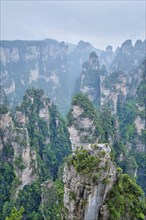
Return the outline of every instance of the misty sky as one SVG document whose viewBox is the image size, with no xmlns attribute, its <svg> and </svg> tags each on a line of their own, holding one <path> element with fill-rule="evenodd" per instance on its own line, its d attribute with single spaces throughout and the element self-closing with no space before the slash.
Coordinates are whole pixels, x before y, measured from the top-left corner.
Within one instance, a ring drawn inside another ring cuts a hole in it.
<svg viewBox="0 0 146 220">
<path fill-rule="evenodd" d="M 114 49 L 127 39 L 132 39 L 134 43 L 136 39 L 140 39 L 144 40 L 146 38 L 145 33 L 145 20 L 146 6 L 145 0 L 131 1 L 81 1 L 26 1 L 1 0 L 1 40 L 12 40 L 18 39 L 33 40 L 40 40 L 50 38 L 60 41 L 64 41 L 77 44 L 81 40 L 87 41 L 97 48 L 104 49 L 108 45 L 112 45 Z"/>
</svg>

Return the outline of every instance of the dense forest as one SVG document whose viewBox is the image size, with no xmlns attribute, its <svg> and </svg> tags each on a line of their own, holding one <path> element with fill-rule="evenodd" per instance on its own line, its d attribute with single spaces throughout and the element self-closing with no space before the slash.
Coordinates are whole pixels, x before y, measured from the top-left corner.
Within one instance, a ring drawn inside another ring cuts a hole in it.
<svg viewBox="0 0 146 220">
<path fill-rule="evenodd" d="M 2 69 L 2 77 L 3 83 L 0 89 L 1 100 L 0 109 L 0 212 L 0 220 L 39 220 L 43 219 L 52 220 L 89 220 L 89 216 L 93 214 L 93 220 L 142 220 L 146 215 L 145 195 L 146 191 L 146 144 L 146 63 L 144 49 L 145 42 L 139 40 L 133 47 L 130 40 L 124 42 L 119 50 L 114 54 L 110 50 L 110 54 L 96 50 L 89 44 L 81 41 L 77 47 L 67 55 L 67 44 L 49 40 L 41 42 L 8 42 L 4 41 L 2 44 L 6 59 L 1 59 Z M 7 52 L 4 48 L 8 48 L 10 53 L 15 51 L 20 55 L 19 60 L 7 62 Z M 107 62 L 106 58 L 110 56 L 111 63 Z M 78 63 L 82 56 L 82 66 Z M 39 61 L 39 68 L 36 67 Z M 36 49 L 32 48 L 35 44 Z"/>
</svg>

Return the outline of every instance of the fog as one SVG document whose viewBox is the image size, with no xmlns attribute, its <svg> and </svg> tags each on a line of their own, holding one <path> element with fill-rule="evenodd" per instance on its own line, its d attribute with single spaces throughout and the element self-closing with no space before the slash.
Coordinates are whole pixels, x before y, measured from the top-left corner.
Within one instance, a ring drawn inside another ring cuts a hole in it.
<svg viewBox="0 0 146 220">
<path fill-rule="evenodd" d="M 99 49 L 103 49 L 109 44 L 115 47 L 120 46 L 122 42 L 127 39 L 131 39 L 134 41 L 137 39 L 145 39 L 145 1 L 1 1 L 1 39 L 13 40 L 17 39 L 40 40 L 48 38 L 52 38 L 60 41 L 64 41 L 77 44 L 81 40 L 87 41 Z"/>
</svg>

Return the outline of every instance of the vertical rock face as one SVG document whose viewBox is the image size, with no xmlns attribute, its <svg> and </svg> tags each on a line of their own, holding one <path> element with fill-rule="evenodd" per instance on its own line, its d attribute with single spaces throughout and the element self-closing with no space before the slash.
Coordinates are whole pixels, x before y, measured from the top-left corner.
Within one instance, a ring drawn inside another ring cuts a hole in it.
<svg viewBox="0 0 146 220">
<path fill-rule="evenodd" d="M 7 99 L 6 94 L 1 86 L 0 87 L 0 104 L 3 105 L 7 105 L 8 103 L 7 104 Z"/>
<path fill-rule="evenodd" d="M 143 41 L 137 40 L 134 46 L 133 47 L 132 42 L 131 40 L 127 40 L 122 44 L 117 53 L 110 68 L 110 72 L 119 71 L 123 71 L 126 76 L 126 80 L 127 82 L 126 87 L 129 94 L 135 94 L 136 92 L 137 87 L 140 81 L 141 75 L 141 67 L 140 69 L 141 64 L 144 60 L 146 56 L 145 48 L 146 44 L 146 41 Z"/>
<path fill-rule="evenodd" d="M 127 84 L 126 77 L 124 73 L 125 72 L 114 72 L 109 75 L 102 75 L 100 76 L 101 80 L 101 105 L 108 105 L 114 114 L 118 113 L 117 112 L 117 107 L 120 97 L 124 103 L 125 102 L 127 94 L 127 90 L 126 86 Z"/>
<path fill-rule="evenodd" d="M 136 95 L 136 91 L 141 79 L 142 73 L 141 64 L 145 58 L 146 55 L 145 50 L 145 44 L 146 42 L 144 41 L 137 40 L 134 46 L 132 45 L 132 41 L 130 40 L 126 40 L 121 46 L 114 54 L 112 62 L 108 65 L 106 66 L 108 70 L 108 74 L 107 72 L 105 72 L 100 75 L 101 87 L 101 105 L 106 104 L 108 104 L 114 113 L 117 114 L 117 107 L 119 100 L 120 97 L 123 97 L 123 104 L 125 99 L 126 101 L 127 96 L 134 96 Z M 100 59 L 102 64 L 104 64 L 102 58 L 103 54 Z M 111 49 L 109 46 L 108 50 L 111 55 Z"/>
<path fill-rule="evenodd" d="M 10 113 L 8 109 L 6 107 L 5 112 L 1 110 L 0 124 L 1 134 L 1 149 L 3 149 L 4 145 L 10 143 L 11 143 L 11 141 L 13 134 L 14 122 L 13 124 L 12 117 L 11 118 Z"/>
<path fill-rule="evenodd" d="M 69 100 L 70 93 L 63 93 L 65 88 L 66 91 L 68 85 L 69 75 L 69 68 L 67 56 L 68 46 L 63 42 L 60 43 L 54 40 L 45 40 L 43 41 L 1 41 L 1 56 L 0 60 L 1 64 L 1 79 L 0 79 L 3 88 L 8 97 L 9 103 L 15 106 L 21 101 L 23 96 L 26 89 L 31 86 L 38 87 L 44 89 L 51 99 L 60 105 L 59 103 L 60 99 Z M 64 96 L 66 95 L 66 99 Z"/>
<path fill-rule="evenodd" d="M 14 168 L 16 177 L 19 179 L 19 184 L 15 190 L 16 190 L 16 194 L 17 194 L 19 190 L 23 188 L 26 184 L 30 184 L 31 183 L 35 180 L 36 176 L 37 173 L 35 172 L 37 167 L 36 156 L 35 152 L 31 149 L 29 139 L 28 133 L 26 128 L 19 128 L 14 126 L 14 123 L 10 114 L 10 111 L 6 113 L 1 115 L 0 124 L 1 135 L 2 141 L 1 139 L 2 146 L 1 150 L 4 151 L 7 146 L 10 146 L 13 150 L 14 154 L 8 156 L 13 158 Z"/>
<path fill-rule="evenodd" d="M 123 102 L 127 99 L 127 95 L 136 95 L 136 91 L 141 79 L 142 73 L 141 64 L 145 57 L 145 42 L 138 40 L 133 47 L 131 40 L 127 40 L 122 44 L 121 48 L 118 49 L 114 55 L 111 45 L 106 48 L 106 52 L 103 52 L 100 56 L 99 61 L 100 59 L 100 65 L 97 57 L 94 52 L 90 54 L 89 61 L 83 63 L 82 68 L 82 73 L 81 73 L 79 86 L 82 93 L 87 94 L 90 100 L 96 105 L 100 104 L 103 105 L 108 105 L 112 109 L 113 113 L 117 114 L 117 106 L 120 98 L 122 97 Z M 99 67 L 101 64 L 104 65 L 104 68 Z"/>
<path fill-rule="evenodd" d="M 70 157 L 64 170 L 63 180 L 64 184 L 64 205 L 65 209 L 64 214 L 64 218 L 67 220 L 75 220 L 73 219 L 82 220 L 88 220 L 90 219 L 95 220 L 99 219 L 100 212 L 107 195 L 107 194 L 113 185 L 116 179 L 116 169 L 111 160 L 110 156 L 111 148 L 106 144 L 98 144 L 101 138 L 102 130 L 99 119 L 95 110 L 92 104 L 89 100 L 86 95 L 82 94 L 77 94 L 74 98 L 72 102 L 72 108 L 68 116 L 69 121 L 69 125 L 68 130 L 69 130 L 73 153 Z"/>
<path fill-rule="evenodd" d="M 100 103 L 100 85 L 99 68 L 99 62 L 97 54 L 95 52 L 91 52 L 90 55 L 89 60 L 87 62 L 83 63 L 82 68 L 80 83 L 80 91 L 85 94 L 87 94 L 90 100 L 97 105 Z"/>
<path fill-rule="evenodd" d="M 72 50 L 63 42 L 58 42 L 55 40 L 48 39 L 41 41 L 1 41 L 1 55 L 0 59 L 1 67 L 0 82 L 2 83 L 2 87 L 7 95 L 11 106 L 16 106 L 21 100 L 27 87 L 34 87 L 44 89 L 46 93 L 58 106 L 61 113 L 65 114 L 69 108 L 72 94 L 81 91 L 87 93 L 91 99 L 97 104 L 99 101 L 100 94 L 105 92 L 100 91 L 100 78 L 96 71 L 98 71 L 98 64 L 96 68 L 89 56 L 93 50 L 99 56 L 100 66 L 104 64 L 109 73 L 122 71 L 126 76 L 126 83 L 127 81 L 126 89 L 128 94 L 131 93 L 135 94 L 138 83 L 139 77 L 141 73 L 138 67 L 145 56 L 145 41 L 137 40 L 133 47 L 131 40 L 125 41 L 119 49 L 114 53 L 112 50 L 112 46 L 108 46 L 104 52 L 95 48 L 89 42 L 80 41 L 77 46 L 73 46 Z M 80 77 L 81 67 L 82 69 L 82 73 Z"/>
<path fill-rule="evenodd" d="M 73 124 L 68 128 L 70 135 L 70 139 L 72 143 L 72 150 L 74 150 L 78 147 L 82 146 L 86 146 L 92 139 L 94 135 L 96 127 L 95 129 L 94 121 L 93 120 L 88 118 L 88 117 L 83 118 L 82 115 L 82 113 L 85 111 L 79 106 L 73 106 L 72 113 L 71 111 L 72 116 L 74 119 L 75 120 Z M 79 124 L 79 128 L 78 126 Z"/>
<path fill-rule="evenodd" d="M 113 51 L 112 46 L 107 46 L 105 51 L 101 53 L 100 58 L 100 63 L 103 65 L 105 65 L 107 70 L 108 70 L 110 66 L 114 59 L 115 55 Z"/>
<path fill-rule="evenodd" d="M 65 214 L 64 218 L 67 220 L 73 220 L 75 219 L 80 220 L 88 220 L 90 219 L 95 220 L 99 220 L 99 215 L 106 198 L 107 194 L 112 187 L 116 179 L 116 169 L 111 161 L 110 154 L 110 147 L 104 144 L 95 144 L 93 145 L 89 145 L 83 150 L 79 150 L 74 153 L 68 162 L 69 163 L 65 166 L 63 179 L 64 183 L 64 200 Z"/>
<path fill-rule="evenodd" d="M 26 212 L 26 219 L 30 214 L 30 209 L 38 213 L 40 217 L 44 216 L 44 219 L 54 215 L 51 208 L 59 207 L 58 202 L 58 194 L 53 195 L 56 191 L 53 185 L 53 181 L 50 181 L 53 188 L 50 188 L 49 182 L 49 178 L 51 179 L 56 178 L 59 166 L 63 162 L 63 158 L 69 154 L 70 150 L 70 142 L 66 124 L 51 101 L 44 95 L 44 91 L 42 90 L 29 89 L 26 92 L 21 105 L 17 106 L 15 116 L 12 116 L 7 107 L 0 105 L 1 118 L 0 119 L 0 149 L 1 173 L 1 178 L 3 179 L 3 183 L 0 183 L 0 189 L 4 198 L 0 203 L 0 214 L 6 201 L 9 201 L 13 207 L 15 202 L 19 205 L 24 205 Z M 48 211 L 47 208 L 48 205 L 52 205 Z M 9 175 L 3 176 L 3 172 Z M 49 188 L 50 194 L 46 193 Z M 30 206 L 35 203 L 34 208 Z M 42 207 L 41 214 L 39 207 Z M 6 182 L 6 188 L 3 186 Z M 48 199 L 47 195 L 52 197 Z M 57 209 L 56 213 L 59 214 Z M 52 195 L 52 190 L 54 190 Z"/>
<path fill-rule="evenodd" d="M 21 105 L 16 108 L 16 121 L 19 127 L 28 128 L 28 134 L 31 139 L 31 144 L 39 154 L 42 161 L 47 164 L 48 170 L 52 170 L 52 175 L 56 175 L 57 170 L 60 163 L 63 158 L 63 155 L 68 155 L 70 148 L 70 144 L 69 140 L 68 133 L 65 123 L 59 114 L 56 108 L 52 102 L 46 97 L 43 90 L 29 89 L 26 93 L 24 97 Z M 54 156 L 54 164 L 51 164 L 50 160 L 52 159 L 51 156 L 52 153 Z"/>
<path fill-rule="evenodd" d="M 72 107 L 68 115 L 68 119 L 69 123 L 68 130 L 70 134 L 70 138 L 72 146 L 72 150 L 74 151 L 75 150 L 79 147 L 84 146 L 84 147 L 89 145 L 90 143 L 94 143 L 101 139 L 101 136 L 102 130 L 99 118 L 93 105 L 89 100 L 87 96 L 81 93 L 82 94 L 77 94 L 74 98 L 72 102 Z"/>
<path fill-rule="evenodd" d="M 16 174 L 17 178 L 19 178 L 20 183 L 21 183 L 16 190 L 16 194 L 18 194 L 18 193 L 21 188 L 22 190 L 25 185 L 33 183 L 37 177 L 37 171 L 36 173 L 37 167 L 36 153 L 33 149 L 32 151 L 29 140 L 28 132 L 26 128 L 20 128 L 18 129 L 16 128 L 13 134 L 14 139 L 12 142 L 12 146 L 14 149 L 14 167 Z"/>
<path fill-rule="evenodd" d="M 91 45 L 87 42 L 80 41 L 78 45 L 73 47 L 73 50 L 70 50 L 69 46 L 63 42 L 59 42 L 51 39 L 41 41 L 1 41 L 1 48 L 0 46 L 1 54 L 0 60 L 1 66 L 1 70 L 0 79 L 3 88 L 8 97 L 10 104 L 15 107 L 19 103 L 20 103 L 26 89 L 30 87 L 34 87 L 39 88 L 45 90 L 46 95 L 48 95 L 51 99 L 58 106 L 61 113 L 65 113 L 69 109 L 69 105 L 71 101 L 71 96 L 74 90 L 76 79 L 79 75 L 81 68 L 82 63 L 86 60 L 90 53 L 94 48 L 99 55 L 102 51 L 97 50 Z"/>
<path fill-rule="evenodd" d="M 144 59 L 146 54 L 145 53 L 145 41 L 137 40 L 134 46 L 132 45 L 132 41 L 130 40 L 128 40 L 124 42 L 118 50 L 112 64 L 111 63 L 110 71 L 115 71 L 119 70 L 126 71 L 128 75 L 132 74 L 132 72 Z"/>
<path fill-rule="evenodd" d="M 109 145 L 99 141 L 105 140 L 103 136 L 107 134 L 107 129 L 111 130 L 110 125 L 106 120 L 112 121 L 107 112 L 103 112 L 105 117 L 101 124 L 96 112 L 86 95 L 82 94 L 79 94 L 74 97 L 71 110 L 68 116 L 69 122 L 68 130 L 69 130 L 73 153 L 69 157 L 63 173 L 64 191 L 64 202 L 63 219 L 68 220 L 106 220 L 118 218 L 119 219 L 134 219 L 141 211 L 136 208 L 141 202 L 139 197 L 142 192 L 138 187 L 135 182 L 133 182 L 127 174 L 120 174 L 122 168 L 116 168 L 116 167 L 111 158 L 111 149 Z M 138 168 L 134 157 L 132 156 L 127 158 L 126 165 L 127 172 L 133 179 L 133 172 L 136 172 Z M 116 148 L 120 148 L 120 142 L 116 143 Z M 137 192 L 133 194 L 133 186 Z M 127 198 L 130 198 L 127 205 Z M 111 143 L 111 139 L 107 139 Z M 103 117 L 102 114 L 100 119 Z"/>
</svg>

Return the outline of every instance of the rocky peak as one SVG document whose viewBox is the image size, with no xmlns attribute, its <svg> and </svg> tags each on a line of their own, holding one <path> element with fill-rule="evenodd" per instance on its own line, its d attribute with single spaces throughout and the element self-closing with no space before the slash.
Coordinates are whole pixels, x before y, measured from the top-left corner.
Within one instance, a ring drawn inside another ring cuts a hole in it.
<svg viewBox="0 0 146 220">
<path fill-rule="evenodd" d="M 64 185 L 64 208 L 65 206 L 64 218 L 67 220 L 75 220 L 73 219 L 82 220 L 88 220 L 90 219 L 95 220 L 99 219 L 100 212 L 106 199 L 107 194 L 112 187 L 116 179 L 116 169 L 111 160 L 110 155 L 110 151 L 111 151 L 109 146 L 105 144 L 94 144 L 86 146 L 86 148 L 75 151 L 70 158 L 66 166 L 65 166 L 63 179 Z"/>
<path fill-rule="evenodd" d="M 6 92 L 5 94 L 4 90 L 0 84 L 0 105 L 7 105 L 8 104 L 6 96 Z"/>
<path fill-rule="evenodd" d="M 137 40 L 135 43 L 134 47 L 136 48 L 134 49 L 138 49 L 141 50 L 143 48 L 143 44 L 142 40 Z"/>
<path fill-rule="evenodd" d="M 132 48 L 133 47 L 132 42 L 132 41 L 133 40 L 129 39 L 127 40 L 124 42 L 123 42 L 121 47 L 124 48 Z"/>
<path fill-rule="evenodd" d="M 36 157 L 35 151 L 31 150 L 30 143 L 27 129 L 23 127 L 24 128 L 20 128 L 16 127 L 14 122 L 12 116 L 9 111 L 4 113 L 4 105 L 3 107 L 3 114 L 1 115 L 0 122 L 1 140 L 2 146 L 0 150 L 5 151 L 9 145 L 9 147 L 13 153 L 14 154 L 8 155 L 7 154 L 7 158 L 8 162 L 12 157 L 13 159 L 14 169 L 16 177 L 19 179 L 19 185 L 18 182 L 14 193 L 13 196 L 16 197 L 20 189 L 21 189 L 27 184 L 29 184 L 33 182 L 37 175 L 37 174 L 33 175 L 33 173 L 37 166 Z M 34 164 L 34 166 L 31 165 Z"/>
<path fill-rule="evenodd" d="M 106 47 L 106 50 L 101 53 L 100 58 L 101 59 L 99 59 L 101 64 L 104 65 L 105 65 L 105 66 L 108 70 L 110 66 L 114 59 L 115 55 L 113 51 L 112 46 L 111 47 L 110 45 Z"/>
<path fill-rule="evenodd" d="M 68 51 L 68 45 L 63 42 L 58 42 L 54 40 L 49 39 L 41 41 L 1 41 L 1 55 L 0 60 L 2 68 L 1 69 L 0 79 L 3 83 L 3 88 L 5 92 L 8 96 L 8 100 L 10 104 L 14 107 L 20 103 L 25 92 L 28 88 L 33 87 L 44 89 L 47 95 L 55 102 L 59 103 L 60 99 L 65 97 L 66 94 L 69 100 L 70 93 L 64 93 L 64 89 L 68 90 L 67 89 L 69 80 L 70 80 L 70 75 L 67 55 Z M 60 83 L 65 85 L 60 87 Z M 13 100 L 15 96 L 15 101 Z M 64 83 L 64 79 L 66 80 Z"/>
<path fill-rule="evenodd" d="M 96 69 L 94 70 L 99 69 L 99 62 L 97 54 L 95 52 L 91 52 L 89 58 L 89 64 L 91 69 Z"/>
<path fill-rule="evenodd" d="M 118 219 L 133 219 L 140 214 L 142 209 L 136 210 L 134 206 L 130 205 L 134 203 L 139 206 L 141 202 L 139 196 L 143 193 L 133 180 L 126 174 L 121 174 L 121 168 L 117 168 L 111 157 L 112 153 L 110 148 L 112 141 L 111 137 L 106 139 L 110 143 L 101 143 L 101 136 L 105 133 L 111 132 L 113 127 L 119 128 L 118 124 L 114 125 L 112 117 L 107 116 L 109 113 L 105 110 L 101 112 L 105 114 L 100 116 L 101 121 L 100 121 L 92 104 L 85 94 L 77 94 L 72 101 L 72 107 L 69 113 L 68 118 L 69 123 L 68 128 L 70 135 L 70 141 L 71 139 L 73 153 L 68 158 L 65 166 L 63 175 L 64 189 L 64 209 L 62 213 L 64 220 L 90 220 L 88 219 L 96 220 L 102 220 L 115 219 L 118 215 Z M 118 137 L 116 147 L 120 148 L 119 137 Z M 136 190 L 137 194 L 132 192 L 131 187 Z M 101 123 L 105 130 L 102 130 L 100 123 Z M 130 198 L 129 202 L 127 204 L 127 198 Z M 115 129 L 112 134 L 116 134 Z M 136 163 L 133 161 L 134 167 Z M 128 210 L 125 214 L 125 209 Z"/>
<path fill-rule="evenodd" d="M 70 134 L 70 138 L 72 145 L 72 150 L 76 150 L 78 146 L 79 147 L 82 146 L 86 146 L 90 143 L 93 143 L 97 141 L 100 139 L 100 135 L 101 129 L 98 116 L 97 115 L 96 111 L 93 105 L 89 100 L 87 96 L 83 94 L 77 94 L 74 98 L 72 102 L 72 107 L 68 115 L 69 125 L 68 129 Z"/>
<path fill-rule="evenodd" d="M 130 40 L 126 40 L 121 46 L 116 53 L 115 59 L 113 61 L 110 68 L 110 71 L 124 70 L 127 74 L 128 75 L 133 75 L 134 73 L 135 68 L 137 68 L 140 63 L 144 60 L 146 54 L 145 53 L 145 41 L 141 42 L 143 41 L 138 40 L 135 44 L 135 46 L 132 45 L 132 41 Z"/>
<path fill-rule="evenodd" d="M 95 52 L 91 52 L 89 58 L 89 60 L 83 63 L 82 66 L 82 70 L 80 78 L 80 92 L 81 92 L 88 95 L 89 99 L 96 105 L 98 105 L 100 101 L 99 99 L 100 95 L 100 85 L 99 68 L 99 62 L 97 54 Z"/>
<path fill-rule="evenodd" d="M 43 90 L 39 90 L 32 88 L 33 89 L 28 89 L 25 94 L 23 98 L 23 103 L 16 108 L 17 112 L 20 111 L 26 115 L 27 117 L 31 112 L 32 114 L 32 111 L 39 115 L 41 118 L 48 119 L 48 111 L 49 105 L 50 107 L 52 103 L 50 101 L 44 94 L 44 92 Z"/>
<path fill-rule="evenodd" d="M 13 129 L 14 125 L 12 120 L 12 116 L 10 112 L 7 107 L 3 106 L 0 106 L 1 113 L 0 122 L 0 129 L 4 130 L 3 131 L 8 128 Z"/>
<path fill-rule="evenodd" d="M 44 196 L 44 186 L 48 191 L 47 185 L 42 181 L 48 181 L 48 178 L 56 178 L 58 170 L 58 168 L 63 161 L 64 157 L 69 155 L 70 149 L 70 144 L 68 130 L 65 122 L 58 112 L 56 107 L 44 94 L 43 90 L 33 89 L 27 90 L 22 102 L 17 108 L 16 113 L 16 117 L 12 116 L 8 108 L 1 105 L 0 108 L 1 115 L 0 122 L 0 160 L 2 165 L 1 170 L 7 171 L 8 168 L 12 179 L 10 179 L 9 175 L 4 176 L 2 173 L 1 177 L 9 186 L 3 189 L 2 193 L 6 192 L 7 197 L 4 198 L 0 207 L 0 211 L 7 198 L 13 205 L 13 201 L 19 204 L 21 200 L 26 210 L 26 215 L 30 215 L 29 208 L 31 205 L 28 208 L 25 200 L 25 198 L 30 205 L 32 200 L 34 199 L 38 207 L 43 206 L 42 212 L 45 212 L 44 207 L 48 201 L 53 202 Z M 29 202 L 27 192 L 32 193 L 31 197 L 29 193 Z M 50 212 L 45 214 L 50 217 Z M 0 190 L 4 187 L 0 184 Z M 37 192 L 33 190 L 36 187 Z M 58 204 L 56 200 L 56 207 Z M 36 199 L 36 193 L 38 200 Z M 35 205 L 35 210 L 37 209 Z M 54 190 L 56 194 L 55 188 Z"/>
<path fill-rule="evenodd" d="M 123 44 L 122 42 L 121 51 L 122 53 L 128 55 L 132 55 L 130 54 L 134 51 L 133 50 L 132 40 L 126 40 Z"/>
<path fill-rule="evenodd" d="M 62 57 L 66 55 L 68 51 L 68 47 L 70 46 L 66 45 L 64 41 L 60 42 L 62 43 L 59 43 L 60 52 Z"/>
<path fill-rule="evenodd" d="M 113 50 L 112 45 L 111 47 L 110 45 L 106 47 L 106 53 L 113 53 Z"/>
<path fill-rule="evenodd" d="M 2 105 L 0 105 L 0 114 L 1 112 L 0 119 L 0 133 L 1 131 L 0 140 L 0 151 L 2 152 L 3 148 L 4 150 L 5 145 L 9 144 L 11 143 L 12 135 L 13 137 L 13 132 L 12 132 L 14 128 L 14 122 L 13 122 L 11 114 L 9 110 L 6 106 Z"/>
<path fill-rule="evenodd" d="M 127 94 L 127 89 L 126 87 L 127 83 L 127 79 L 125 73 L 122 71 L 118 71 L 120 72 L 114 72 L 109 75 L 103 76 L 101 76 L 101 86 L 100 84 L 101 92 L 101 105 L 108 105 L 114 114 L 118 113 L 117 112 L 117 106 L 120 98 L 122 98 L 122 100 L 123 104 L 124 104 Z"/>
<path fill-rule="evenodd" d="M 78 45 L 77 46 L 77 50 L 81 51 L 85 50 L 89 50 L 91 46 L 92 45 L 88 42 L 82 41 L 83 40 L 79 41 Z"/>
</svg>

